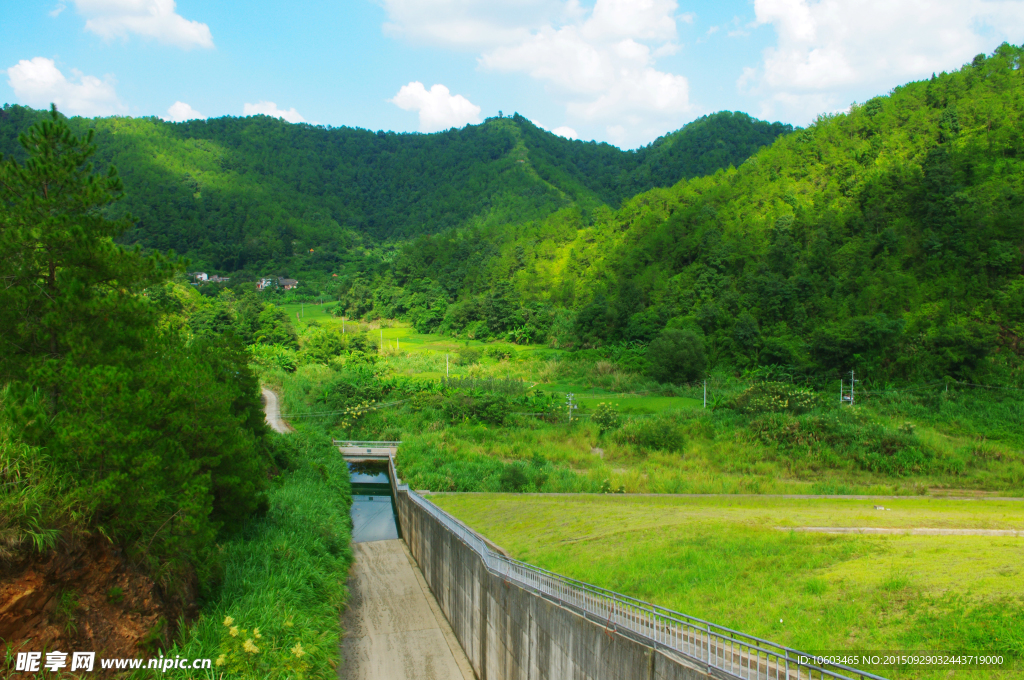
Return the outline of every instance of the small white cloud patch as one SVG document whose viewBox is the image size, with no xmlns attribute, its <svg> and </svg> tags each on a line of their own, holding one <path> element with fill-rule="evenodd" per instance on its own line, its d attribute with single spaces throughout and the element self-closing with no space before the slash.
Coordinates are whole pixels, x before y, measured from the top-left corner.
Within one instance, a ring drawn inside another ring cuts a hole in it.
<svg viewBox="0 0 1024 680">
<path fill-rule="evenodd" d="M 106 39 L 125 38 L 131 33 L 155 39 L 162 43 L 176 46 L 186 50 L 195 47 L 214 48 L 212 34 L 207 24 L 186 19 L 176 12 L 175 0 L 73 0 L 78 13 L 86 17 L 85 29 Z"/>
<path fill-rule="evenodd" d="M 551 132 L 556 135 L 564 137 L 571 140 L 576 140 L 579 138 L 577 133 L 574 129 L 567 126 L 562 126 L 552 130 Z"/>
<path fill-rule="evenodd" d="M 267 101 L 261 101 L 255 104 L 245 103 L 243 109 L 243 116 L 264 115 L 279 118 L 291 123 L 297 123 L 306 122 L 304 118 L 300 115 L 294 107 L 288 110 L 283 110 L 279 109 L 275 102 Z"/>
<path fill-rule="evenodd" d="M 164 119 L 173 122 L 183 122 L 187 120 L 205 118 L 202 114 L 194 109 L 189 104 L 179 101 L 177 101 L 167 109 L 167 116 L 163 116 Z"/>
<path fill-rule="evenodd" d="M 480 123 L 480 108 L 461 95 L 452 95 L 446 85 L 434 84 L 429 91 L 419 81 L 413 81 L 401 88 L 394 98 L 387 100 L 406 111 L 419 111 L 419 131 L 424 132 L 436 132 L 454 127 L 459 128 L 467 124 Z"/>
<path fill-rule="evenodd" d="M 15 65 L 7 69 L 8 82 L 20 103 L 37 108 L 47 108 L 52 102 L 65 114 L 87 116 L 106 116 L 122 111 L 123 107 L 117 98 L 112 75 L 102 79 L 72 70 L 73 80 L 69 80 L 56 66 L 54 60 L 41 57 L 36 57 L 30 60 L 21 60 Z"/>
</svg>

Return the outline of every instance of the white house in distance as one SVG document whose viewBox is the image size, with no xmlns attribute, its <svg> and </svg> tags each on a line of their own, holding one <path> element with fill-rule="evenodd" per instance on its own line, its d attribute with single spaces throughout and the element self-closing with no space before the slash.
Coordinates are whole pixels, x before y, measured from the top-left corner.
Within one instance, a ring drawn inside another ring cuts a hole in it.
<svg viewBox="0 0 1024 680">
<path fill-rule="evenodd" d="M 208 279 L 208 275 L 204 272 L 195 272 L 190 275 L 196 279 L 194 280 L 198 283 L 206 282 Z"/>
<path fill-rule="evenodd" d="M 279 279 L 279 283 L 285 290 L 289 290 L 297 287 L 298 281 L 294 279 L 284 278 Z"/>
<path fill-rule="evenodd" d="M 256 289 L 261 290 L 274 286 L 274 279 L 264 277 L 259 280 L 256 284 Z"/>
</svg>

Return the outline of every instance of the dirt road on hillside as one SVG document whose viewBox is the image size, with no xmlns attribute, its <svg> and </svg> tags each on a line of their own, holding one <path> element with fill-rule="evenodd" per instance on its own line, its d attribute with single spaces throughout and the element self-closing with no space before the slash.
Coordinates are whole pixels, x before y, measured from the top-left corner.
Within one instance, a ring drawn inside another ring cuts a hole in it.
<svg viewBox="0 0 1024 680">
<path fill-rule="evenodd" d="M 280 416 L 280 412 L 278 396 L 274 392 L 267 388 L 263 388 L 262 391 L 265 407 L 265 414 L 266 420 L 272 429 L 282 434 L 286 434 L 294 431 Z"/>
</svg>

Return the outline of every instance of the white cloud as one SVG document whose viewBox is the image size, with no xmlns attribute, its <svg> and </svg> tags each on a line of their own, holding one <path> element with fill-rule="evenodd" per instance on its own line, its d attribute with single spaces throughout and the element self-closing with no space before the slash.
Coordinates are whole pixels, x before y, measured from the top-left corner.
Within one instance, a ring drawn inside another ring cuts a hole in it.
<svg viewBox="0 0 1024 680">
<path fill-rule="evenodd" d="M 111 115 L 124 109 L 116 96 L 114 78 L 108 74 L 102 79 L 72 70 L 73 79 L 69 80 L 56 66 L 53 60 L 42 57 L 36 57 L 30 60 L 21 60 L 15 65 L 7 69 L 8 81 L 19 102 L 37 108 L 48 108 L 52 102 L 65 114 L 93 117 Z"/>
<path fill-rule="evenodd" d="M 85 29 L 106 39 L 125 38 L 131 33 L 154 39 L 162 43 L 179 47 L 186 50 L 195 47 L 214 48 L 212 35 L 208 25 L 184 18 L 176 12 L 175 0 L 73 0 L 77 11 L 86 18 Z M 63 1 L 56 11 L 63 10 Z"/>
<path fill-rule="evenodd" d="M 528 37 L 530 32 L 549 24 L 570 21 L 584 15 L 577 0 L 379 0 L 389 16 L 383 28 L 387 34 L 419 43 L 476 50 L 520 41 Z"/>
<path fill-rule="evenodd" d="M 419 81 L 413 81 L 401 88 L 394 98 L 388 100 L 404 110 L 419 112 L 419 128 L 421 132 L 433 132 L 480 122 L 480 108 L 461 95 L 452 95 L 446 86 L 439 84 L 433 85 L 429 91 Z"/>
<path fill-rule="evenodd" d="M 189 104 L 179 101 L 177 101 L 167 109 L 167 115 L 162 118 L 172 122 L 182 122 L 193 119 L 199 119 L 204 118 L 203 114 L 195 110 Z"/>
<path fill-rule="evenodd" d="M 539 128 L 547 130 L 556 135 L 564 137 L 573 140 L 579 139 L 579 135 L 573 128 L 566 126 L 561 126 L 549 131 L 548 128 L 537 120 L 530 119 L 533 124 Z"/>
<path fill-rule="evenodd" d="M 991 52 L 1002 39 L 1017 42 L 1024 29 L 1024 3 L 1016 0 L 886 0 L 755 0 L 756 23 L 774 26 L 778 43 L 765 51 L 759 68 L 746 70 L 738 82 L 740 88 L 762 96 L 763 114 L 776 115 L 781 111 L 801 123 L 811 121 L 816 114 L 848 105 L 849 92 L 873 91 L 880 94 L 901 83 L 960 66 L 978 53 Z"/>
<path fill-rule="evenodd" d="M 255 104 L 245 103 L 243 109 L 243 116 L 265 115 L 279 118 L 291 123 L 297 123 L 306 122 L 304 118 L 300 115 L 294 107 L 288 110 L 283 110 L 279 109 L 275 102 L 267 101 L 261 101 Z"/>
<path fill-rule="evenodd" d="M 693 14 L 677 14 L 677 0 L 596 0 L 592 9 L 584 8 L 575 0 L 381 0 L 390 18 L 384 29 L 394 35 L 457 49 L 478 50 L 481 68 L 512 73 L 524 73 L 547 84 L 554 96 L 562 100 L 569 115 L 584 122 L 618 125 L 625 131 L 621 140 L 632 145 L 645 142 L 667 129 L 680 127 L 691 111 L 686 77 L 656 69 L 657 59 L 678 52 L 677 22 L 693 22 Z"/>
</svg>

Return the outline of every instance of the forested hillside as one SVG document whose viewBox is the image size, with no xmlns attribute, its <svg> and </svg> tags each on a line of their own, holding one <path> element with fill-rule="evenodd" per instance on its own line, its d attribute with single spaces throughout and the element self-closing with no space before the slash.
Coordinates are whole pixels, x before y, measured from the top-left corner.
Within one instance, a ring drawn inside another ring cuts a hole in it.
<svg viewBox="0 0 1024 680">
<path fill-rule="evenodd" d="M 138 220 L 122 241 L 191 256 L 195 265 L 227 272 L 250 269 L 250 276 L 268 272 L 336 271 L 354 258 L 352 247 L 467 227 L 492 227 L 542 218 L 571 204 L 587 210 L 606 204 L 614 205 L 639 192 L 737 164 L 792 127 L 757 121 L 743 114 L 724 112 L 701 119 L 636 151 L 623 151 L 606 144 L 568 140 L 542 130 L 522 116 L 490 119 L 479 125 L 427 135 L 291 124 L 264 116 L 169 123 L 153 118 L 72 119 L 69 124 L 77 133 L 95 129 L 99 166 L 116 165 L 128 194 L 111 215 L 129 212 Z M 0 114 L 0 152 L 22 158 L 16 136 L 45 114 L 19 106 L 6 106 Z"/>
<path fill-rule="evenodd" d="M 822 116 L 810 127 L 785 136 L 738 167 L 635 196 L 618 211 L 584 211 L 575 206 L 490 238 L 472 233 L 416 240 L 396 259 L 392 277 L 351 287 L 345 308 L 365 314 L 372 302 L 381 313 L 403 314 L 418 321 L 418 327 L 472 335 L 545 338 L 563 346 L 597 346 L 626 341 L 648 343 L 667 326 L 693 330 L 713 366 L 772 367 L 788 375 L 815 375 L 857 368 L 882 379 L 976 377 L 1017 367 L 1024 327 L 1024 77 L 1021 70 L 1021 48 L 1003 45 L 989 58 L 982 54 L 959 70 L 912 83 L 853 107 L 848 114 Z M 494 255 L 476 267 L 472 256 L 490 247 Z"/>
<path fill-rule="evenodd" d="M 422 332 L 586 348 L 632 344 L 641 348 L 673 328 L 704 357 L 702 367 L 814 379 L 854 369 L 880 380 L 1019 378 L 1020 339 L 1024 333 L 1024 228 L 1021 48 L 1005 45 L 956 71 L 909 84 L 796 131 L 729 112 L 707 116 L 637 151 L 567 140 L 541 130 L 520 115 L 429 136 L 292 125 L 267 117 L 167 123 L 153 119 L 72 119 L 72 126 L 97 129 L 101 166 L 112 161 L 120 168 L 129 195 L 110 216 L 129 209 L 138 221 L 122 241 L 190 254 L 196 265 L 235 273 L 232 283 L 247 287 L 257 274 L 303 275 L 309 295 L 334 294 L 339 316 L 404 318 Z M 11 148 L 13 135 L 39 114 L 20 107 L 4 108 L 0 145 Z"/>
</svg>

